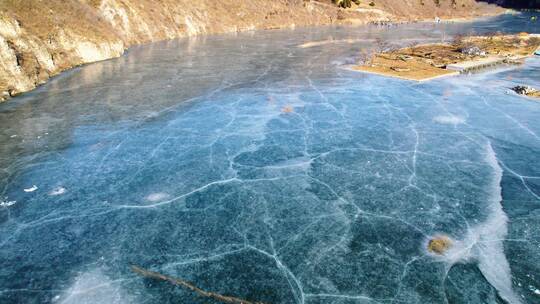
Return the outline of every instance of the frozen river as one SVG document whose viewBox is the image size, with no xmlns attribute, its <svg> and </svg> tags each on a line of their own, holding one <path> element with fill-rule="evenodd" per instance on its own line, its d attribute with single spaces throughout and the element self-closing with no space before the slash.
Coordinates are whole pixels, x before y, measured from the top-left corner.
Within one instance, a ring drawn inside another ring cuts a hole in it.
<svg viewBox="0 0 540 304">
<path fill-rule="evenodd" d="M 0 303 L 215 303 L 188 290 L 138 276 L 129 269 L 132 264 L 191 282 L 204 290 L 265 303 L 540 303 L 540 103 L 508 92 L 513 85 L 526 84 L 540 88 L 540 57 L 528 59 L 524 65 L 421 83 L 350 72 L 342 66 L 354 61 L 360 50 L 381 41 L 399 45 L 448 39 L 454 34 L 493 32 L 540 32 L 540 22 L 529 22 L 530 15 L 506 16 L 471 23 L 406 25 L 390 29 L 374 27 L 333 27 L 258 32 L 201 37 L 134 47 L 122 58 L 85 66 L 65 73 L 36 90 L 0 105 Z M 426 251 L 427 240 L 436 235 L 447 235 L 454 243 L 443 257 Z M 331 40 L 336 42 L 297 48 L 305 42 Z"/>
</svg>

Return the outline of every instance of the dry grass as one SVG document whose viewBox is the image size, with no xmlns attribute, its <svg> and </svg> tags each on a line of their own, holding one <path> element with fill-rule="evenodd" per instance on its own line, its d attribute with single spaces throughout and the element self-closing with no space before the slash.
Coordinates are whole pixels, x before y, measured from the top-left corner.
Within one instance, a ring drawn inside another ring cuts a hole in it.
<svg viewBox="0 0 540 304">
<path fill-rule="evenodd" d="M 408 62 L 401 62 L 377 56 L 373 61 L 371 66 L 357 66 L 353 67 L 354 70 L 372 73 L 381 75 L 418 81 L 422 81 L 443 76 L 457 74 L 456 72 L 435 67 L 423 61 L 414 59 Z"/>
<path fill-rule="evenodd" d="M 527 96 L 540 99 L 540 91 L 535 91 L 535 92 L 528 94 L 527 95 Z"/>
<path fill-rule="evenodd" d="M 2 0 L 0 3 L 0 11 L 16 20 L 22 28 L 43 40 L 51 39 L 59 29 L 68 29 L 75 34 L 85 37 L 91 40 L 109 40 L 115 38 L 116 36 L 108 24 L 97 15 L 95 10 L 89 5 L 98 5 L 98 1 L 92 1 L 88 4 L 79 1 L 69 0 L 48 0 L 44 1 L 26 0 Z"/>
<path fill-rule="evenodd" d="M 446 66 L 452 64 L 483 59 L 483 56 L 469 55 L 462 53 L 461 50 L 466 47 L 475 46 L 486 53 L 486 56 L 492 56 L 504 58 L 519 58 L 531 55 L 537 49 L 540 44 L 540 38 L 526 35 L 495 35 L 497 36 L 471 37 L 464 38 L 456 42 L 449 44 L 432 44 L 422 45 L 385 52 L 374 55 L 367 64 L 356 66 L 353 69 L 377 74 L 419 81 L 447 75 L 456 74 L 454 71 L 446 70 Z"/>
<path fill-rule="evenodd" d="M 530 56 L 540 45 L 540 37 L 536 36 L 532 37 L 525 33 L 521 34 L 515 35 L 498 35 L 483 37 L 472 37 L 464 39 L 464 43 L 469 43 L 477 46 L 488 54 L 503 56 Z"/>
</svg>

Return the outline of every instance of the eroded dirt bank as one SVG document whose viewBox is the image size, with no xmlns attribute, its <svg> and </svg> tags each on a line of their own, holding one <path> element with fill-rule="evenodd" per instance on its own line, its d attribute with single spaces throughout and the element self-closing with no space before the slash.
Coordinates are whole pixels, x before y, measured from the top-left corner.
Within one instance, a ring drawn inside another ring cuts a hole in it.
<svg viewBox="0 0 540 304">
<path fill-rule="evenodd" d="M 431 19 L 437 16 L 443 18 L 466 18 L 500 13 L 503 9 L 471 0 L 362 0 L 360 5 L 347 9 L 340 9 L 330 1 L 280 0 L 225 0 L 219 1 L 203 0 L 195 2 L 184 0 L 27 0 L 2 0 L 0 4 L 0 102 L 17 94 L 31 90 L 51 77 L 74 66 L 121 56 L 130 45 L 201 34 L 233 32 L 257 29 L 267 29 L 315 25 L 342 24 L 360 24 L 372 21 L 406 21 Z"/>
</svg>

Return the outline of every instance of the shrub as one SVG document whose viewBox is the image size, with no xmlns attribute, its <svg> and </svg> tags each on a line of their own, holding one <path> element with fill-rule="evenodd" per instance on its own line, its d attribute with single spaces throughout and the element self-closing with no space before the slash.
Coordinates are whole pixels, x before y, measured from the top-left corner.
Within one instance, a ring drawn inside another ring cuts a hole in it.
<svg viewBox="0 0 540 304">
<path fill-rule="evenodd" d="M 460 46 L 463 44 L 465 37 L 463 34 L 456 34 L 453 39 L 452 44 L 459 47 Z"/>
<path fill-rule="evenodd" d="M 340 7 L 345 8 L 350 8 L 352 5 L 352 1 L 350 0 L 332 0 L 333 2 L 334 3 Z"/>
</svg>

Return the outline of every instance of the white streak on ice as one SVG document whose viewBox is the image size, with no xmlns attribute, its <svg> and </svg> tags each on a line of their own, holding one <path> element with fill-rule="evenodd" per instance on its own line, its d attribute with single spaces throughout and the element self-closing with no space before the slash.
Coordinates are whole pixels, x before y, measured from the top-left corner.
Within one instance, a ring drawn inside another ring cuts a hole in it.
<svg viewBox="0 0 540 304">
<path fill-rule="evenodd" d="M 510 303 L 521 303 L 521 301 L 512 289 L 511 270 L 508 262 L 504 253 L 503 241 L 506 237 L 508 232 L 507 225 L 508 219 L 502 208 L 502 191 L 500 183 L 502 179 L 503 171 L 499 164 L 494 151 L 490 143 L 487 146 L 486 160 L 493 170 L 494 174 L 491 186 L 492 190 L 490 201 L 490 214 L 486 222 L 477 227 L 480 242 L 476 245 L 479 265 L 479 268 L 490 284 L 497 289 L 501 297 Z"/>
<path fill-rule="evenodd" d="M 486 220 L 481 224 L 471 227 L 465 237 L 462 241 L 458 241 L 445 257 L 450 265 L 463 261 L 473 260 L 477 262 L 480 270 L 486 279 L 498 292 L 501 298 L 511 304 L 520 304 L 522 302 L 512 289 L 512 279 L 510 267 L 504 252 L 503 241 L 506 237 L 508 232 L 507 223 L 508 219 L 502 208 L 501 182 L 503 170 L 499 164 L 495 153 L 489 141 L 486 148 L 486 161 L 493 171 L 492 179 L 490 185 L 491 197 L 489 198 L 488 215 Z"/>
</svg>

